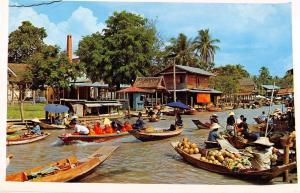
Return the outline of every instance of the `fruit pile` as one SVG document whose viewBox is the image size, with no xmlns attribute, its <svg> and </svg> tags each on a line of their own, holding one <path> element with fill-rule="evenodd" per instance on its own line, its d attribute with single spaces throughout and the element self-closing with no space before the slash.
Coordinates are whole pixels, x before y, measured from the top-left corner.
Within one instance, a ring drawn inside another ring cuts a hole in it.
<svg viewBox="0 0 300 193">
<path fill-rule="evenodd" d="M 199 149 L 195 143 L 191 143 L 187 138 L 183 138 L 182 142 L 179 142 L 177 147 L 184 151 L 185 153 L 192 154 L 198 154 L 198 152 L 200 156 L 198 156 L 199 160 L 205 162 L 212 164 L 223 166 L 229 169 L 247 169 L 251 167 L 251 163 L 250 162 L 246 156 L 242 156 L 239 154 L 235 153 L 231 153 L 224 149 L 219 150 L 201 151 L 201 153 Z"/>
</svg>

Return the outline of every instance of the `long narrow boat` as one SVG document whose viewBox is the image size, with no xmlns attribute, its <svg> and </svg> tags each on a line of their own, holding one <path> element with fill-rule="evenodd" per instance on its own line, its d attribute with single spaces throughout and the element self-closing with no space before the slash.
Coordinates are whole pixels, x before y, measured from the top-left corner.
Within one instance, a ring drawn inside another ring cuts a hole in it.
<svg viewBox="0 0 300 193">
<path fill-rule="evenodd" d="M 192 122 L 196 125 L 198 129 L 209 129 L 211 125 L 212 124 L 207 123 L 203 123 L 199 120 L 192 120 Z"/>
<path fill-rule="evenodd" d="M 9 129 L 8 127 L 6 133 L 9 135 L 13 134 L 23 129 L 15 127 L 10 127 Z"/>
<path fill-rule="evenodd" d="M 45 166 L 36 167 L 36 168 L 16 173 L 6 176 L 6 181 L 30 182 L 62 182 L 77 181 L 85 177 L 89 174 L 98 166 L 111 156 L 111 155 L 119 146 L 102 146 L 94 153 L 90 156 L 86 158 L 79 160 L 74 156 L 55 162 L 49 164 Z"/>
<path fill-rule="evenodd" d="M 199 160 L 200 154 L 188 154 L 179 148 L 177 146 L 179 142 L 171 142 L 171 144 L 178 154 L 186 161 L 192 165 L 199 168 L 209 171 L 225 175 L 229 175 L 235 177 L 243 179 L 251 180 L 262 181 L 266 182 L 269 181 L 283 173 L 286 170 L 290 170 L 296 167 L 296 162 L 288 163 L 290 164 L 285 164 L 280 166 L 276 166 L 271 169 L 263 170 L 247 169 L 235 171 L 231 170 L 226 167 L 221 165 L 217 165 Z"/>
<path fill-rule="evenodd" d="M 129 132 L 122 132 L 118 133 L 105 134 L 97 135 L 84 135 L 80 134 L 66 133 L 59 136 L 58 137 L 63 141 L 66 143 L 71 143 L 69 142 L 77 141 L 94 142 L 103 142 L 111 140 L 129 135 Z"/>
<path fill-rule="evenodd" d="M 214 112 L 222 112 L 223 111 L 222 108 L 216 107 L 207 107 L 207 109 L 206 107 L 207 111 Z"/>
<path fill-rule="evenodd" d="M 30 143 L 44 139 L 50 135 L 49 133 L 43 133 L 45 134 L 37 135 L 23 135 L 14 139 L 7 139 L 6 145 L 8 146 L 11 145 L 18 145 Z"/>
<path fill-rule="evenodd" d="M 184 113 L 184 115 L 196 115 L 198 111 L 195 109 L 188 109 L 190 110 L 185 110 Z"/>
<path fill-rule="evenodd" d="M 42 129 L 44 130 L 48 130 L 61 129 L 65 129 L 66 127 L 67 126 L 63 125 L 50 124 L 42 122 L 39 123 Z"/>
<path fill-rule="evenodd" d="M 177 129 L 173 131 L 165 130 L 153 132 L 148 132 L 141 130 L 134 130 L 130 131 L 130 135 L 131 134 L 135 137 L 141 141 L 145 142 L 148 141 L 152 141 L 161 140 L 173 137 L 179 135 L 183 132 L 183 129 L 181 128 L 177 128 Z"/>
<path fill-rule="evenodd" d="M 265 122 L 263 121 L 257 117 L 253 117 L 253 118 L 257 124 L 260 124 Z"/>
</svg>

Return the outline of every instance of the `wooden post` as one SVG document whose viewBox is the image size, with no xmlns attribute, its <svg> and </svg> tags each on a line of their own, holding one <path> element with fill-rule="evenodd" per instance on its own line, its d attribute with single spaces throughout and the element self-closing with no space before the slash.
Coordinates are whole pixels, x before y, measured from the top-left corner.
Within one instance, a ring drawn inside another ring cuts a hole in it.
<svg viewBox="0 0 300 193">
<path fill-rule="evenodd" d="M 176 65 L 175 64 L 175 60 L 174 58 L 173 71 L 173 82 L 174 96 L 174 102 L 176 102 L 176 78 L 175 71 Z"/>
<path fill-rule="evenodd" d="M 155 91 L 155 103 L 157 106 L 157 91 Z"/>
<path fill-rule="evenodd" d="M 161 95 L 161 99 L 162 103 L 161 103 L 163 106 L 164 102 L 164 96 L 162 91 Z"/>
<path fill-rule="evenodd" d="M 284 164 L 288 164 L 289 162 L 289 155 L 290 147 L 288 143 L 286 146 L 285 144 L 284 151 Z M 285 170 L 283 177 L 283 181 L 286 182 L 290 181 L 289 180 L 289 171 L 287 170 Z"/>
</svg>

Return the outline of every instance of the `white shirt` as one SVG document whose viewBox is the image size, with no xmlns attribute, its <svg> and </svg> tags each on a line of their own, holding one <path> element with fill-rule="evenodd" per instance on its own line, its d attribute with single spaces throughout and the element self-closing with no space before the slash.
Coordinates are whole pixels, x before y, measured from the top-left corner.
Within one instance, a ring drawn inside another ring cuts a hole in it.
<svg viewBox="0 0 300 193">
<path fill-rule="evenodd" d="M 240 124 L 242 121 L 239 117 L 236 121 L 237 124 Z"/>
<path fill-rule="evenodd" d="M 83 134 L 89 134 L 89 129 L 87 127 L 77 124 L 75 126 L 75 132 L 77 132 Z"/>
</svg>

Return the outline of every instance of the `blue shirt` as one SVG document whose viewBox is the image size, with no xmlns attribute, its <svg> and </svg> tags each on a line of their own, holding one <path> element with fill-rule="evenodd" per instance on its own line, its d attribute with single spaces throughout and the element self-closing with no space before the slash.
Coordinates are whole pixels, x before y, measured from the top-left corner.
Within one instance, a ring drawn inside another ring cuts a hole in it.
<svg viewBox="0 0 300 193">
<path fill-rule="evenodd" d="M 144 124 L 144 123 L 143 119 L 141 119 L 139 118 L 136 122 L 135 127 L 138 129 L 142 129 Z"/>
<path fill-rule="evenodd" d="M 267 119 L 267 115 L 263 114 L 258 117 L 258 118 L 263 121 L 266 121 Z"/>
<path fill-rule="evenodd" d="M 213 129 L 215 130 L 210 131 L 208 137 L 207 141 L 208 140 L 209 141 L 213 141 L 213 142 L 217 141 L 218 136 L 217 129 Z"/>
<path fill-rule="evenodd" d="M 32 133 L 40 135 L 41 134 L 41 130 L 39 125 L 35 125 L 31 130 Z"/>
</svg>

